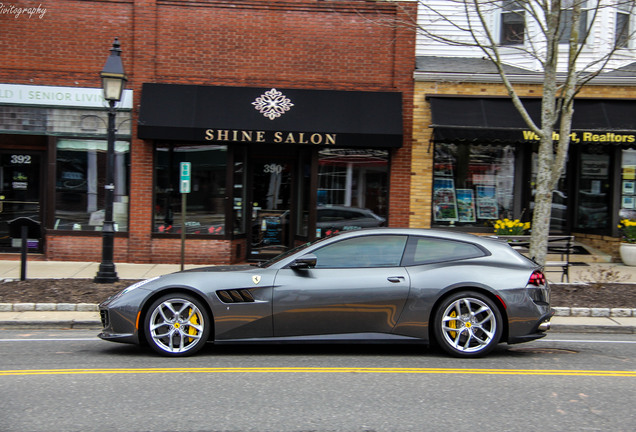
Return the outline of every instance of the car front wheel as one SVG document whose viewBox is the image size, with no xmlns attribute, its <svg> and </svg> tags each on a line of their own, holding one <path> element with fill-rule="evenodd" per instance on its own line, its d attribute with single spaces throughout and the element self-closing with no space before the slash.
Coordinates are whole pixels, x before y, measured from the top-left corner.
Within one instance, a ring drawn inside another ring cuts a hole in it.
<svg viewBox="0 0 636 432">
<path fill-rule="evenodd" d="M 203 348 L 209 336 L 212 323 L 204 307 L 197 299 L 185 294 L 177 293 L 161 297 L 152 304 L 145 319 L 145 330 L 148 342 L 152 349 L 163 355 L 170 356 L 185 356 L 194 354 Z"/>
<path fill-rule="evenodd" d="M 452 295 L 444 300 L 436 311 L 434 324 L 435 338 L 442 349 L 453 356 L 462 357 L 478 357 L 486 355 L 495 348 L 499 341 L 502 333 L 502 319 L 499 310 L 489 298 L 479 293 L 470 291 L 464 291 Z"/>
</svg>

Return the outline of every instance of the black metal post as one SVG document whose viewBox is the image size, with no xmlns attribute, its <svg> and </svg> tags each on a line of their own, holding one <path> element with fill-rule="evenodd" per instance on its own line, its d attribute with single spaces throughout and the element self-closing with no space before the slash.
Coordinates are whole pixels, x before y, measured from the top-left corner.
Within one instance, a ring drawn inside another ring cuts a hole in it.
<svg viewBox="0 0 636 432">
<path fill-rule="evenodd" d="M 28 227 L 25 223 L 21 228 L 21 263 L 20 280 L 22 281 L 26 280 L 27 252 L 28 254 Z"/>
<path fill-rule="evenodd" d="M 97 275 L 94 279 L 94 282 L 101 283 L 113 283 L 119 280 L 113 260 L 114 250 L 114 223 L 113 219 L 114 183 L 114 165 L 115 127 L 115 118 L 116 114 L 115 105 L 115 101 L 109 99 L 107 142 L 107 153 L 105 195 L 105 215 L 102 232 L 102 258 Z"/>
</svg>

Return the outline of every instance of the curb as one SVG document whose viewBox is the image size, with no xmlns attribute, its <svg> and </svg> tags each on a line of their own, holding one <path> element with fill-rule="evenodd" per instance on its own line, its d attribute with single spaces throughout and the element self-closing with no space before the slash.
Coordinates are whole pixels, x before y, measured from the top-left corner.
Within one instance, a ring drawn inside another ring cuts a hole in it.
<svg viewBox="0 0 636 432">
<path fill-rule="evenodd" d="M 88 303 L 80 303 L 76 304 L 72 303 L 0 303 L 0 312 L 27 312 L 40 311 L 45 312 L 58 311 L 71 312 L 75 311 L 82 312 L 99 312 L 98 304 Z"/>
<path fill-rule="evenodd" d="M 552 307 L 555 313 L 554 316 L 567 317 L 598 317 L 609 318 L 614 317 L 621 318 L 636 317 L 636 308 L 597 308 L 575 307 Z"/>
</svg>

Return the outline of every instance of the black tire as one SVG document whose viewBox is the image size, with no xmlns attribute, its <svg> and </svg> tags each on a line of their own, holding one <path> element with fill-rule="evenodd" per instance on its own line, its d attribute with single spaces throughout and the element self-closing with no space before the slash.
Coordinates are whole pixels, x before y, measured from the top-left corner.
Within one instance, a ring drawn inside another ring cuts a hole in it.
<svg viewBox="0 0 636 432">
<path fill-rule="evenodd" d="M 451 295 L 443 300 L 435 312 L 433 327 L 435 340 L 442 349 L 449 354 L 456 357 L 480 357 L 484 356 L 493 350 L 499 342 L 501 337 L 503 324 L 500 311 L 493 302 L 485 295 L 472 291 L 462 291 Z"/>
<path fill-rule="evenodd" d="M 200 301 L 189 295 L 182 293 L 173 293 L 164 296 L 153 302 L 148 311 L 144 320 L 144 330 L 147 342 L 153 350 L 162 355 L 176 357 L 193 355 L 204 347 L 209 337 L 212 326 L 212 322 L 205 308 Z"/>
</svg>

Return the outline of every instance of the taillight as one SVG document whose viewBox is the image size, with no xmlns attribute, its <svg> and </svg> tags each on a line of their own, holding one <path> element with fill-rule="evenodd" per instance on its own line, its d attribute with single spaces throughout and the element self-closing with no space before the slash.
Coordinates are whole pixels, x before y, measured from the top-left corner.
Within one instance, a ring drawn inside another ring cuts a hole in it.
<svg viewBox="0 0 636 432">
<path fill-rule="evenodd" d="M 544 273 L 538 270 L 535 270 L 531 275 L 528 282 L 528 285 L 538 286 L 545 286 L 547 281 L 545 276 Z"/>
</svg>

